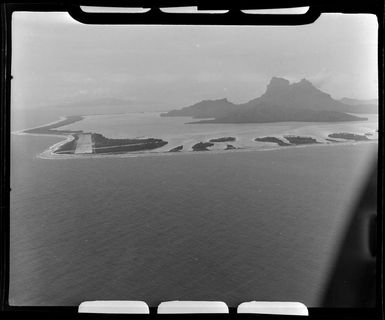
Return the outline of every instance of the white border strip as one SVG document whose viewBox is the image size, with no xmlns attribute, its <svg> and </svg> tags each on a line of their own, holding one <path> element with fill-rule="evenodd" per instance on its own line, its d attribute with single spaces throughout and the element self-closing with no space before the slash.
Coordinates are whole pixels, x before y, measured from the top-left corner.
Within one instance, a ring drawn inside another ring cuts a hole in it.
<svg viewBox="0 0 385 320">
<path fill-rule="evenodd" d="M 307 316 L 309 315 L 307 307 L 303 303 L 297 302 L 282 302 L 260 301 L 252 301 L 250 302 L 245 302 L 240 304 L 237 309 L 237 313 L 248 314 L 264 314 L 285 315 Z"/>
<path fill-rule="evenodd" d="M 225 302 L 215 301 L 170 301 L 166 302 L 162 302 L 158 307 L 157 312 L 159 314 L 206 314 L 211 313 L 220 314 L 229 313 L 228 307 Z"/>
<path fill-rule="evenodd" d="M 78 313 L 93 313 L 114 314 L 149 314 L 149 307 L 145 302 L 141 301 L 85 301 L 80 304 L 78 308 Z"/>
</svg>

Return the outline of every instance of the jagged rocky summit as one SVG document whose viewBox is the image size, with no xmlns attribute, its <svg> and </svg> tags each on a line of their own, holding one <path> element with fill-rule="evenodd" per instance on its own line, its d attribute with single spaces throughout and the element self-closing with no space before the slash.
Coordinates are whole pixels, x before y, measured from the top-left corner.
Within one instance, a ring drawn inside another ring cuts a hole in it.
<svg viewBox="0 0 385 320">
<path fill-rule="evenodd" d="M 369 104 L 348 104 L 334 99 L 328 94 L 315 87 L 310 81 L 303 79 L 299 82 L 290 84 L 287 79 L 277 77 L 273 77 L 268 85 L 264 94 L 260 97 L 243 104 L 234 104 L 226 99 L 210 100 L 205 100 L 190 106 L 180 109 L 170 111 L 161 115 L 165 117 L 178 116 L 186 116 L 198 119 L 206 119 L 191 123 L 259 123 L 293 121 L 322 122 L 359 121 L 368 119 L 351 113 L 377 113 L 377 106 Z"/>
</svg>

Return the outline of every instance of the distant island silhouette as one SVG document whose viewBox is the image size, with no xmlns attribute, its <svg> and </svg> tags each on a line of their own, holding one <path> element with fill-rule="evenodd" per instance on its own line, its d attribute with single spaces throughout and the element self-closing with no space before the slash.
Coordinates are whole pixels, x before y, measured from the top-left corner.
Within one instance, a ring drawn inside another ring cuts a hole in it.
<svg viewBox="0 0 385 320">
<path fill-rule="evenodd" d="M 330 95 L 316 88 L 312 83 L 305 79 L 292 84 L 286 79 L 273 77 L 267 86 L 265 93 L 259 97 L 243 104 L 234 104 L 226 99 L 212 100 L 205 100 L 191 106 L 161 114 L 162 117 L 190 117 L 201 120 L 188 123 L 229 123 L 236 124 L 249 123 L 298 122 L 324 122 L 328 123 L 339 122 L 369 120 L 356 114 L 364 114 L 377 113 L 377 100 L 359 100 L 348 98 L 337 100 L 333 99 Z M 337 143 L 349 141 L 359 142 L 372 141 L 377 138 L 367 138 L 374 135 L 376 131 L 361 131 L 353 132 L 337 131 L 327 132 L 328 136 L 318 135 L 301 135 L 283 132 L 273 132 L 265 136 L 255 136 L 249 139 L 257 144 L 239 141 L 240 137 L 234 132 L 221 135 L 211 131 L 200 137 L 190 137 L 185 141 L 179 141 L 176 145 L 171 136 L 170 141 L 152 137 L 141 138 L 135 137 L 118 138 L 106 137 L 97 132 L 86 132 L 82 130 L 72 130 L 64 127 L 79 121 L 84 120 L 86 116 L 76 115 L 61 118 L 57 121 L 39 127 L 23 130 L 23 134 L 62 136 L 67 138 L 47 149 L 50 155 L 74 156 L 99 155 L 114 155 L 128 153 L 138 153 L 160 149 L 156 152 L 166 153 L 192 152 L 250 149 L 263 143 L 283 147 Z M 106 99 L 99 102 L 123 105 L 125 101 Z M 168 144 L 168 150 L 161 149 Z M 93 106 L 91 100 L 87 105 Z"/>
<path fill-rule="evenodd" d="M 234 104 L 226 99 L 210 100 L 205 100 L 188 107 L 174 110 L 161 114 L 162 117 L 188 116 L 197 119 L 206 119 L 189 123 L 261 123 L 295 121 L 308 122 L 325 122 L 358 121 L 367 120 L 367 118 L 350 114 L 353 113 L 377 113 L 377 105 L 366 102 L 360 105 L 358 100 L 345 98 L 340 101 L 334 99 L 328 94 L 315 87 L 310 81 L 303 79 L 299 82 L 290 84 L 288 80 L 283 78 L 273 77 L 268 85 L 265 93 L 260 97 L 243 104 Z"/>
</svg>

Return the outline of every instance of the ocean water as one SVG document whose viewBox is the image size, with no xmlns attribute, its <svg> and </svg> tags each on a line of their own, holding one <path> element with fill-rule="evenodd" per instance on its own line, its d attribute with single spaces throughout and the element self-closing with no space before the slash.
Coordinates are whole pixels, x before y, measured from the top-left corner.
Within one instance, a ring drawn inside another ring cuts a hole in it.
<svg viewBox="0 0 385 320">
<path fill-rule="evenodd" d="M 62 139 L 57 137 L 12 135 L 11 202 L 11 248 L 10 305 L 62 306 L 76 305 L 85 300 L 144 300 L 152 307 L 165 300 L 221 300 L 233 307 L 244 301 L 263 300 L 300 301 L 311 307 L 319 306 L 327 274 L 348 216 L 362 188 L 362 184 L 375 157 L 377 146 L 376 142 L 309 146 L 262 151 L 218 153 L 183 153 L 170 156 L 83 158 L 53 160 L 38 158 L 39 154 Z M 161 131 L 141 131 L 123 122 L 112 127 L 100 120 L 93 128 L 109 136 L 128 134 L 135 136 L 159 135 Z M 212 125 L 210 135 L 235 132 L 221 126 Z M 92 129 L 93 123 L 84 121 L 72 124 L 86 130 Z M 309 130 L 309 126 L 291 124 L 289 130 Z M 208 136 L 206 130 L 199 139 Z"/>
</svg>

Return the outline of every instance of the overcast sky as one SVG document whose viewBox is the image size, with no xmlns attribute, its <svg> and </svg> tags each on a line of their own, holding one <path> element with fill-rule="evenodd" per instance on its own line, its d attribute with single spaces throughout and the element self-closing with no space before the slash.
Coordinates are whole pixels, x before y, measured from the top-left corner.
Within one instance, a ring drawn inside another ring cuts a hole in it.
<svg viewBox="0 0 385 320">
<path fill-rule="evenodd" d="M 306 26 L 264 27 L 138 26 L 87 26 L 74 21 L 66 13 L 33 13 L 19 12 L 13 14 L 12 75 L 12 107 L 17 109 L 32 108 L 112 97 L 130 100 L 133 109 L 139 106 L 149 110 L 164 110 L 186 106 L 204 99 L 226 98 L 239 104 L 262 95 L 271 76 L 280 76 L 295 82 L 305 77 L 335 98 L 348 97 L 362 99 L 377 98 L 377 19 L 370 15 L 348 15 L 330 14 L 321 16 L 314 24 Z"/>
</svg>

